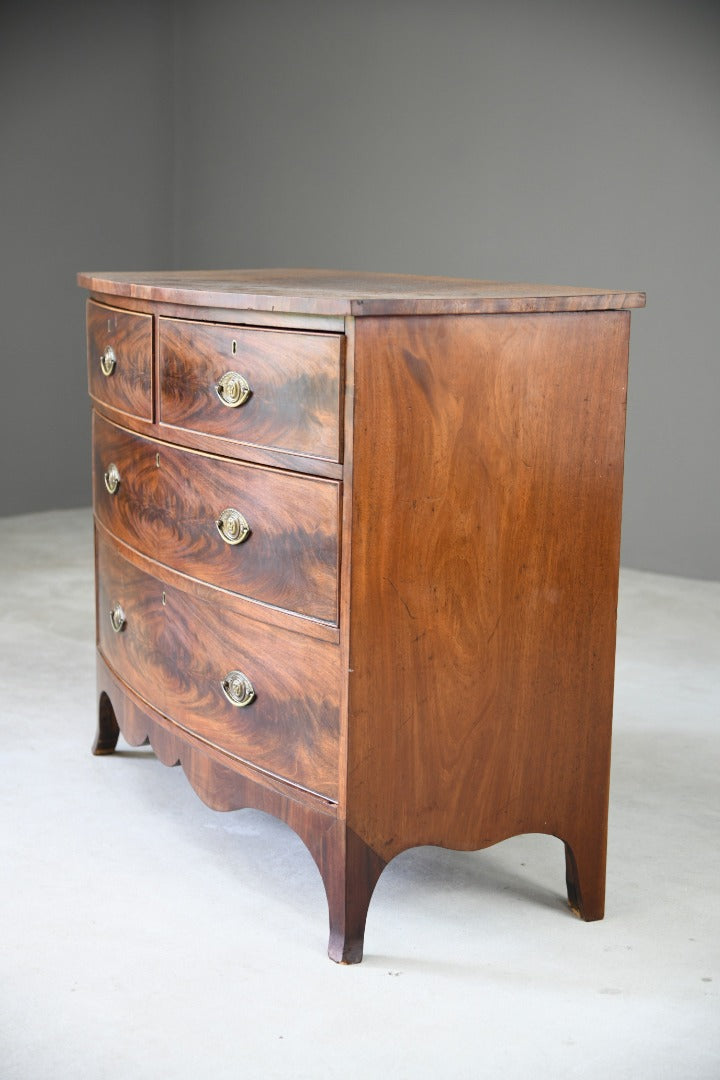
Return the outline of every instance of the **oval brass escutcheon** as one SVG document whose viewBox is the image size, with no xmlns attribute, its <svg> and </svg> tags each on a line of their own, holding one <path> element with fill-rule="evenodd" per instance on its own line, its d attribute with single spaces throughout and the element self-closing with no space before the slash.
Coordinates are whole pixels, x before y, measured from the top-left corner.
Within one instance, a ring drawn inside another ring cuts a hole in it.
<svg viewBox="0 0 720 1080">
<path fill-rule="evenodd" d="M 115 463 L 111 463 L 108 467 L 104 474 L 104 480 L 105 486 L 108 492 L 113 496 L 117 491 L 121 481 L 119 470 Z"/>
<path fill-rule="evenodd" d="M 234 670 L 227 674 L 221 683 L 221 687 L 226 698 L 233 706 L 240 707 L 245 707 L 251 703 L 255 698 L 255 691 L 248 677 L 242 671 Z"/>
<path fill-rule="evenodd" d="M 232 408 L 244 405 L 251 393 L 250 387 L 244 376 L 235 371 L 229 371 L 224 374 L 216 385 L 215 390 L 220 401 L 225 405 Z"/>
<path fill-rule="evenodd" d="M 100 357 L 100 364 L 102 372 L 106 376 L 111 376 L 116 366 L 117 360 L 116 355 L 112 346 L 107 346 Z"/>
<path fill-rule="evenodd" d="M 127 622 L 125 614 L 120 604 L 116 603 L 113 607 L 110 613 L 110 619 L 113 631 L 117 633 L 121 632 L 126 626 Z"/>
<path fill-rule="evenodd" d="M 223 540 L 230 545 L 237 545 L 245 541 L 250 534 L 250 527 L 244 516 L 237 510 L 233 508 L 226 508 L 220 515 L 215 524 Z"/>
</svg>

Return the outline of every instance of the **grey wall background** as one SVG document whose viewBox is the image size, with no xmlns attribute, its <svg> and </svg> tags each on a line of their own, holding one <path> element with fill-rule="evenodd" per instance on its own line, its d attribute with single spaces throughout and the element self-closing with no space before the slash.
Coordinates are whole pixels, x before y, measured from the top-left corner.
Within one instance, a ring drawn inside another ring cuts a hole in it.
<svg viewBox="0 0 720 1080">
<path fill-rule="evenodd" d="M 0 515 L 89 504 L 90 433 L 85 365 L 84 299 L 74 281 L 79 269 L 170 263 L 172 256 L 172 42 L 167 33 L 169 6 L 127 2 L 119 7 L 78 3 L 21 1 L 3 4 L 0 16 L 0 464 Z"/>
<path fill-rule="evenodd" d="M 42 5 L 29 0 L 4 17 L 0 55 L 2 395 L 2 514 L 89 503 L 89 426 L 85 387 L 82 297 L 73 282 L 77 269 L 147 269 L 282 265 L 446 274 L 647 290 L 649 307 L 632 317 L 623 560 L 629 566 L 720 579 L 719 429 L 720 368 L 715 313 L 720 275 L 720 5 L 708 2 L 618 2 L 411 0 L 237 2 L 200 0 L 150 4 L 130 1 L 109 10 L 85 3 Z"/>
</svg>

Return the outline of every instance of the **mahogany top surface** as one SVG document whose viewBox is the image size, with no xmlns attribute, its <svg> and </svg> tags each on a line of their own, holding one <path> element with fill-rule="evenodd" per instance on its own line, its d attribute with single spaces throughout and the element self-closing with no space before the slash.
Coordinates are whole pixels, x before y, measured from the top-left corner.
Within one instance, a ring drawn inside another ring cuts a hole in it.
<svg viewBox="0 0 720 1080">
<path fill-rule="evenodd" d="M 266 311 L 332 315 L 356 315 L 468 314 L 608 310 L 644 307 L 645 293 L 575 287 L 501 282 L 457 278 L 427 277 L 314 269 L 246 269 L 242 270 L 135 272 L 79 272 L 78 284 L 96 294 L 156 302 Z"/>
</svg>

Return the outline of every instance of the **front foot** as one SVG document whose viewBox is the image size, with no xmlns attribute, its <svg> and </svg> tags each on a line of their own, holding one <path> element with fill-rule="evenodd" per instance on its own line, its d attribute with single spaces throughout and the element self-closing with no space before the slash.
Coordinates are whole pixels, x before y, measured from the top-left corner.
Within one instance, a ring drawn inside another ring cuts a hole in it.
<svg viewBox="0 0 720 1080">
<path fill-rule="evenodd" d="M 348 937 L 342 928 L 331 928 L 328 950 L 328 957 L 336 963 L 344 965 L 357 964 L 361 962 L 363 957 L 364 929 L 364 924 L 360 927 L 355 928 L 354 932 L 356 936 L 352 938 Z"/>
<path fill-rule="evenodd" d="M 102 692 L 100 698 L 98 716 L 98 727 L 92 747 L 92 752 L 96 757 L 113 753 L 116 748 L 120 731 L 113 707 L 107 694 Z"/>
<path fill-rule="evenodd" d="M 374 888 L 386 863 L 351 830 L 339 822 L 330 841 L 325 844 L 320 864 L 328 901 L 330 930 L 328 957 L 339 964 L 356 964 L 362 961 L 365 927 L 369 904 Z"/>
</svg>

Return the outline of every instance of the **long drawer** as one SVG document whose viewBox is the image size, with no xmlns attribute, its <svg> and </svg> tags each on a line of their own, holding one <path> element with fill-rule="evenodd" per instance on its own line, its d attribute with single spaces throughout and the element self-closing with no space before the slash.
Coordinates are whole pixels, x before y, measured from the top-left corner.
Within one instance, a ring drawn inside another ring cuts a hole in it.
<svg viewBox="0 0 720 1080">
<path fill-rule="evenodd" d="M 109 664 L 134 691 L 171 720 L 242 761 L 332 800 L 337 799 L 338 781 L 340 673 L 338 646 L 233 614 L 219 602 L 207 602 L 164 584 L 126 560 L 98 536 L 97 553 L 98 647 Z"/>
<path fill-rule="evenodd" d="M 228 440 L 241 445 L 275 449 L 337 462 L 341 460 L 342 335 L 249 328 L 205 322 L 160 318 L 158 324 L 159 356 L 159 420 L 162 425 Z"/>
<path fill-rule="evenodd" d="M 215 457 L 139 436 L 94 415 L 94 498 L 97 517 L 110 532 L 137 550 L 178 571 L 249 598 L 324 621 L 337 623 L 338 605 L 339 511 L 340 487 L 336 481 L 298 475 Z"/>
</svg>

